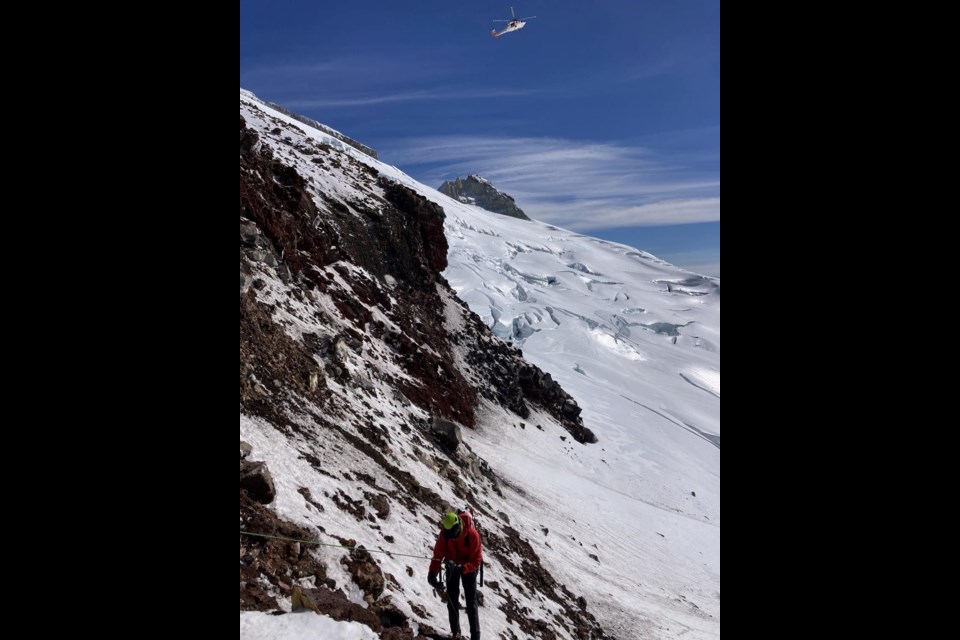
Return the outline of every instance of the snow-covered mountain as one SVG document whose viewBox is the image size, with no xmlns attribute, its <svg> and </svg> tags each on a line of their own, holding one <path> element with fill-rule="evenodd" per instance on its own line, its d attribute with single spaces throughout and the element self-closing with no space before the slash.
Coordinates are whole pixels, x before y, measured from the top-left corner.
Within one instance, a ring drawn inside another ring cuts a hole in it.
<svg viewBox="0 0 960 640">
<path fill-rule="evenodd" d="M 276 497 L 265 507 L 241 491 L 241 530 L 388 552 L 371 553 L 241 536 L 241 638 L 272 637 L 288 627 L 328 637 L 440 638 L 447 628 L 445 606 L 428 592 L 426 568 L 430 554 L 441 509 L 471 504 L 483 526 L 487 581 L 480 615 L 484 638 L 719 638 L 720 629 L 720 282 L 684 271 L 646 253 L 542 224 L 500 216 L 448 197 L 330 135 L 274 109 L 241 90 L 241 440 L 250 444 L 240 469 L 249 476 L 251 461 L 263 462 L 273 476 Z M 264 616 L 243 611 L 288 608 L 293 587 L 322 587 L 326 617 Z M 450 437 L 444 420 L 459 423 L 462 444 Z"/>
</svg>

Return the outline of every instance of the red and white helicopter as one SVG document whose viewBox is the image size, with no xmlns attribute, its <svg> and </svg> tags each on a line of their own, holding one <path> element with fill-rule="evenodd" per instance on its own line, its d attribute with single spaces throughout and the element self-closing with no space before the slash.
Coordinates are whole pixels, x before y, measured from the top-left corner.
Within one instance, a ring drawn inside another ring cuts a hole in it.
<svg viewBox="0 0 960 640">
<path fill-rule="evenodd" d="M 503 34 L 518 30 L 524 27 L 526 23 L 526 21 L 537 17 L 533 16 L 519 19 L 516 19 L 513 7 L 510 7 L 511 11 L 512 19 L 508 20 L 493 20 L 493 22 L 504 22 L 508 24 L 498 33 L 495 28 L 491 31 L 491 35 L 496 38 L 499 38 Z"/>
</svg>

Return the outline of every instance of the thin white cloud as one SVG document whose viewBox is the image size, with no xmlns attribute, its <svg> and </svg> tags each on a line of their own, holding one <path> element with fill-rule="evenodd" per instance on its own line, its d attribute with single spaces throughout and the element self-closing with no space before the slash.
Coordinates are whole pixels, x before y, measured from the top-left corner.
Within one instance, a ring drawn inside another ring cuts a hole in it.
<svg viewBox="0 0 960 640">
<path fill-rule="evenodd" d="M 717 162 L 703 160 L 703 154 L 664 154 L 648 148 L 550 138 L 510 138 L 466 136 L 403 139 L 388 148 L 380 149 L 382 157 L 413 174 L 426 183 L 438 186 L 443 180 L 474 173 L 482 175 L 515 198 L 518 204 L 530 217 L 580 231 L 619 227 L 676 225 L 720 220 L 720 180 Z"/>
<path fill-rule="evenodd" d="M 279 86 L 295 85 L 305 82 L 345 82 L 353 79 L 364 85 L 370 79 L 390 78 L 399 81 L 431 77 L 443 71 L 444 67 L 437 62 L 418 59 L 417 64 L 400 56 L 352 55 L 320 58 L 306 54 L 293 57 L 265 57 L 245 60 L 245 69 L 240 76 L 241 84 L 245 82 L 270 80 Z"/>
<path fill-rule="evenodd" d="M 388 103 L 416 101 L 457 100 L 493 98 L 512 96 L 529 95 L 531 91 L 510 89 L 474 90 L 466 91 L 462 90 L 441 88 L 433 90 L 374 95 L 335 99 L 315 99 L 293 100 L 285 103 L 288 108 L 306 110 L 311 109 L 344 107 L 351 106 L 367 106 Z"/>
<path fill-rule="evenodd" d="M 262 60 L 250 63 L 240 76 L 240 85 L 254 88 L 259 94 L 282 103 L 285 108 L 303 111 L 322 109 L 352 108 L 404 102 L 474 100 L 532 95 L 532 89 L 508 87 L 467 87 L 437 61 L 405 60 L 403 56 L 382 57 L 363 55 L 352 55 L 322 60 Z M 410 86 L 427 87 L 419 90 L 408 90 Z"/>
<path fill-rule="evenodd" d="M 615 199 L 588 201 L 575 200 L 569 203 L 555 204 L 538 202 L 523 209 L 532 217 L 549 222 L 568 229 L 582 231 L 597 229 L 620 227 L 677 225 L 718 221 L 720 217 L 720 198 L 670 199 L 634 206 L 623 206 L 619 201 L 625 196 Z"/>
<path fill-rule="evenodd" d="M 256 64 L 241 74 L 241 83 L 261 80 L 271 78 L 308 78 L 313 76 L 340 73 L 343 66 L 339 63 L 334 61 L 314 62 L 306 62 L 299 61 L 269 64 Z"/>
</svg>

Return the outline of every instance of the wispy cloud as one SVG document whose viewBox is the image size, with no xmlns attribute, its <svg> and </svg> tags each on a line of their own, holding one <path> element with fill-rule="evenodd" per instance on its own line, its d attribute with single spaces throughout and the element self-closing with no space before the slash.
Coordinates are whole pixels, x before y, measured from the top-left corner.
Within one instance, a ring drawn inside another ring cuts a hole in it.
<svg viewBox="0 0 960 640">
<path fill-rule="evenodd" d="M 353 108 L 403 102 L 477 100 L 530 95 L 534 92 L 530 88 L 465 86 L 448 67 L 443 67 L 439 62 L 409 61 L 397 56 L 387 58 L 375 56 L 346 56 L 322 61 L 265 60 L 250 65 L 240 76 L 240 86 L 254 87 L 268 99 L 281 102 L 287 108 L 304 111 L 318 109 Z M 408 90 L 410 86 L 422 87 L 416 90 Z"/>
<path fill-rule="evenodd" d="M 534 218 L 581 231 L 615 227 L 672 225 L 716 221 L 720 220 L 720 188 L 719 167 L 714 157 L 704 161 L 703 154 L 664 153 L 649 148 L 559 139 L 451 136 L 400 140 L 381 150 L 381 156 L 429 184 L 437 186 L 444 180 L 473 173 L 481 174 L 516 199 L 519 206 Z"/>
<path fill-rule="evenodd" d="M 240 78 L 241 84 L 253 81 L 258 81 L 271 78 L 284 80 L 291 79 L 300 79 L 337 74 L 344 70 L 344 65 L 337 61 L 320 61 L 312 62 L 297 61 L 293 62 L 270 62 L 257 64 L 242 72 Z"/>
<path fill-rule="evenodd" d="M 433 90 L 369 95 L 349 98 L 327 99 L 308 99 L 287 101 L 286 105 L 293 109 L 307 109 L 330 108 L 353 106 L 364 106 L 398 102 L 448 100 L 468 100 L 512 96 L 529 95 L 531 91 L 510 89 L 466 90 L 454 88 L 439 88 Z"/>
<path fill-rule="evenodd" d="M 378 81 L 384 78 L 393 79 L 399 82 L 434 77 L 446 69 L 439 61 L 419 60 L 416 65 L 400 56 L 352 55 L 320 58 L 306 54 L 295 58 L 285 57 L 269 57 L 247 60 L 240 77 L 241 84 L 267 81 L 278 86 L 296 88 L 310 83 L 345 82 L 352 80 L 363 83 L 373 80 Z"/>
</svg>

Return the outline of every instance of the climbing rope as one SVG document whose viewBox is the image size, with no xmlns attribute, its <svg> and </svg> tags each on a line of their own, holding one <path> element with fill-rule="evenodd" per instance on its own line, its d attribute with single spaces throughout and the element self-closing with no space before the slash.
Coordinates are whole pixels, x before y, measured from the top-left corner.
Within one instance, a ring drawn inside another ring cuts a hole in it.
<svg viewBox="0 0 960 640">
<path fill-rule="evenodd" d="M 333 548 L 339 548 L 353 551 L 355 550 L 373 553 L 379 553 L 396 556 L 431 560 L 434 558 L 423 556 L 406 554 L 383 550 L 369 549 L 362 547 L 350 547 L 341 545 L 322 543 L 318 541 L 285 537 L 272 535 L 249 532 L 240 530 L 240 534 L 255 537 L 301 543 Z"/>
</svg>

